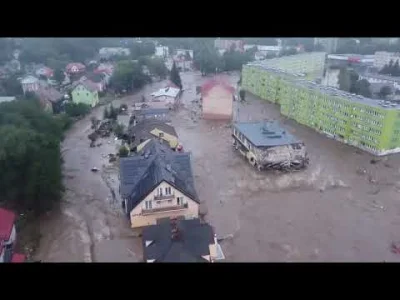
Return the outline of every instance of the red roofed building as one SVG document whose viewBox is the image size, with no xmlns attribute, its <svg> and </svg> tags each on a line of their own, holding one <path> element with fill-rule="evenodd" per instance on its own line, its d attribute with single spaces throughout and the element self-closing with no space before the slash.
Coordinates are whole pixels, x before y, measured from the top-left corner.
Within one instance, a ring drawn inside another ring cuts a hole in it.
<svg viewBox="0 0 400 300">
<path fill-rule="evenodd" d="M 16 217 L 14 213 L 8 210 L 0 208 L 0 263 L 7 262 L 23 262 L 25 259 L 25 255 L 13 253 L 16 241 L 16 234 L 15 221 Z"/>
<path fill-rule="evenodd" d="M 234 93 L 235 89 L 225 80 L 221 78 L 215 78 L 210 80 L 209 80 L 202 85 L 201 90 L 202 105 L 203 119 L 232 120 L 233 110 L 233 101 Z"/>
<path fill-rule="evenodd" d="M 69 74 L 75 74 L 80 73 L 85 71 L 86 67 L 81 63 L 69 63 L 66 67 L 66 72 Z"/>
<path fill-rule="evenodd" d="M 40 68 L 35 72 L 37 76 L 41 76 L 40 75 L 44 76 L 48 78 L 51 78 L 52 77 L 54 73 L 53 70 L 47 67 L 42 67 Z"/>
</svg>

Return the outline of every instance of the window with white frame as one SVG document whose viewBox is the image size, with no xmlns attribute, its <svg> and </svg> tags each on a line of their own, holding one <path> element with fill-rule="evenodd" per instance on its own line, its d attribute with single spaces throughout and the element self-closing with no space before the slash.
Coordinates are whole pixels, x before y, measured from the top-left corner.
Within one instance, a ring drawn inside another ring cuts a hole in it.
<svg viewBox="0 0 400 300">
<path fill-rule="evenodd" d="M 152 209 L 152 201 L 145 201 L 145 207 L 147 210 Z"/>
<path fill-rule="evenodd" d="M 172 194 L 172 190 L 171 187 L 166 187 L 165 190 L 165 194 L 167 195 L 171 195 Z"/>
<path fill-rule="evenodd" d="M 183 197 L 177 197 L 177 204 L 178 206 L 183 205 Z"/>
</svg>

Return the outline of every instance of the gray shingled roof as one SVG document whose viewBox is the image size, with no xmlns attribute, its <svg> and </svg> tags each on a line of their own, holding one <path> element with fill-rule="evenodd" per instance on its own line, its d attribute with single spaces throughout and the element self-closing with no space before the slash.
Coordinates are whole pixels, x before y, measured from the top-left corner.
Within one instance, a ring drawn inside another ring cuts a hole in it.
<svg viewBox="0 0 400 300">
<path fill-rule="evenodd" d="M 135 208 L 143 199 L 147 195 L 163 181 L 167 182 L 197 202 L 198 198 L 195 188 L 190 159 L 190 153 L 180 153 L 172 151 L 169 147 L 161 143 L 156 138 L 145 145 L 141 152 L 136 156 L 121 159 L 120 166 L 120 180 L 121 184 L 120 188 L 121 196 L 128 199 L 127 204 L 128 212 Z"/>
<path fill-rule="evenodd" d="M 166 133 L 177 137 L 177 134 L 173 126 L 169 125 L 164 122 L 157 119 L 144 119 L 136 124 L 135 126 L 130 126 L 128 130 L 129 137 L 135 137 L 135 141 L 130 146 L 136 146 L 140 144 L 141 139 L 145 140 L 156 137 L 150 132 L 156 128 L 165 132 Z"/>
<path fill-rule="evenodd" d="M 173 227 L 171 222 L 167 221 L 160 222 L 159 224 L 145 227 L 142 234 L 143 252 L 144 260 L 155 260 L 155 262 L 208 262 L 201 256 L 210 255 L 209 245 L 214 243 L 214 233 L 212 228 L 209 224 L 201 223 L 199 219 L 194 219 L 190 220 L 177 220 L 177 227 L 181 237 L 177 240 L 172 239 L 172 231 Z M 151 242 L 150 244 L 146 245 L 146 241 Z"/>
<path fill-rule="evenodd" d="M 235 123 L 234 127 L 244 135 L 254 146 L 259 147 L 268 147 L 299 143 L 300 141 L 298 140 L 292 135 L 279 125 L 279 123 L 275 121 L 267 121 L 263 122 Z"/>
</svg>

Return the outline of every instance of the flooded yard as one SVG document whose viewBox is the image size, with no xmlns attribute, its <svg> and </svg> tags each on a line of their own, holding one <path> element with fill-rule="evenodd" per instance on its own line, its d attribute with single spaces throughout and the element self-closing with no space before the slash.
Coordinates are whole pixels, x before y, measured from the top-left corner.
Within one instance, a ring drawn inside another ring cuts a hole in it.
<svg viewBox="0 0 400 300">
<path fill-rule="evenodd" d="M 219 238 L 226 237 L 222 244 L 227 261 L 392 261 L 400 261 L 400 256 L 390 252 L 390 244 L 400 239 L 400 155 L 393 155 L 371 164 L 372 156 L 329 139 L 307 128 L 280 116 L 278 107 L 249 95 L 245 104 L 235 103 L 236 118 L 241 121 L 250 120 L 275 119 L 281 121 L 286 129 L 306 143 L 310 159 L 310 166 L 306 170 L 293 173 L 259 172 L 252 168 L 232 147 L 231 129 L 229 124 L 193 119 L 191 109 L 197 86 L 207 79 L 195 73 L 181 73 L 184 90 L 182 100 L 185 107 L 173 113 L 172 122 L 186 151 L 191 151 L 196 187 L 200 198 L 208 208 L 207 219 L 214 227 Z M 65 165 L 65 184 L 67 189 L 60 213 L 55 213 L 48 219 L 42 222 L 42 239 L 35 258 L 50 262 L 61 261 L 88 262 L 93 261 L 137 262 L 141 260 L 140 240 L 132 235 L 127 219 L 122 213 L 119 200 L 112 197 L 112 188 L 118 194 L 118 167 L 109 163 L 105 155 L 116 152 L 117 145 L 113 138 L 104 139 L 100 147 L 90 148 L 87 136 L 91 131 L 90 117 L 94 115 L 102 118 L 103 108 L 99 107 L 83 120 L 77 122 L 69 132 L 63 144 Z M 140 93 L 114 101 L 115 107 L 124 102 L 130 105 L 136 100 L 140 101 L 142 93 L 147 97 L 164 83 L 160 82 L 148 86 Z M 230 76 L 232 83 L 237 83 L 238 74 Z M 94 166 L 101 170 L 96 173 L 89 171 Z"/>
</svg>

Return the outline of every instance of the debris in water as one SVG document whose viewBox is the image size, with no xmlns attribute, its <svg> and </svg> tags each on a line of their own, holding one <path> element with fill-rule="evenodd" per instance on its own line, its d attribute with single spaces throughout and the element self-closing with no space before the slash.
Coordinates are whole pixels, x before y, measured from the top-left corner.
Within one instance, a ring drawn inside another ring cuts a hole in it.
<svg viewBox="0 0 400 300">
<path fill-rule="evenodd" d="M 399 241 L 397 242 L 392 242 L 391 247 L 391 252 L 395 254 L 400 254 L 400 243 Z"/>
<path fill-rule="evenodd" d="M 371 159 L 370 162 L 371 164 L 375 164 L 381 161 L 379 160 L 381 159 Z"/>
<path fill-rule="evenodd" d="M 367 173 L 367 170 L 364 168 L 358 168 L 356 172 L 358 173 L 356 174 L 363 175 Z"/>
<path fill-rule="evenodd" d="M 377 183 L 377 180 L 375 179 L 370 175 L 369 175 L 368 179 L 370 183 L 374 183 L 372 184 Z"/>
<path fill-rule="evenodd" d="M 380 192 L 380 188 L 376 188 L 372 190 L 373 191 L 367 192 L 372 195 L 376 195 Z"/>
</svg>

